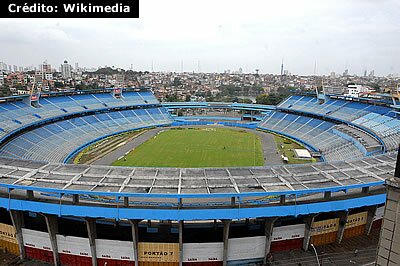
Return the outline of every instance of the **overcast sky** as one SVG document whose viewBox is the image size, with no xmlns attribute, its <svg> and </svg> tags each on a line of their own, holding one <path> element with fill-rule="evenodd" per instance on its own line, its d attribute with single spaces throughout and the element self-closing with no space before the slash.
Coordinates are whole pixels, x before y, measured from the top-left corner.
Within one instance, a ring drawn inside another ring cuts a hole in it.
<svg viewBox="0 0 400 266">
<path fill-rule="evenodd" d="M 56 68 L 66 59 L 73 65 L 78 61 L 80 66 L 94 67 L 108 65 L 113 65 L 129 69 L 132 63 L 134 70 L 151 70 L 152 62 L 154 71 L 181 71 L 182 61 L 184 71 L 197 71 L 199 64 L 202 72 L 211 72 L 242 69 L 247 72 L 253 72 L 257 68 L 262 73 L 279 73 L 282 57 L 286 69 L 295 74 L 313 74 L 315 61 L 317 66 L 316 74 L 342 73 L 346 67 L 353 73 L 362 74 L 365 69 L 370 70 L 374 69 L 376 74 L 400 73 L 400 0 L 394 0 L 258 0 L 236 1 L 232 0 L 140 0 L 140 19 L 0 19 L 0 60 L 9 64 L 24 65 L 37 65 L 46 59 Z"/>
</svg>

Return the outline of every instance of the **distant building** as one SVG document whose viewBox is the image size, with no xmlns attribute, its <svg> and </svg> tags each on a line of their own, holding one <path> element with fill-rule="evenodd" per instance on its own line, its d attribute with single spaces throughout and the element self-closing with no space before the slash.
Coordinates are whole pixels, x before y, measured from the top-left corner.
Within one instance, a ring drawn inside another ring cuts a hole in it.
<svg viewBox="0 0 400 266">
<path fill-rule="evenodd" d="M 65 60 L 63 64 L 62 63 L 60 70 L 61 68 L 61 74 L 63 79 L 68 79 L 72 78 L 72 69 L 71 65 L 68 64 L 68 61 Z"/>
<path fill-rule="evenodd" d="M 7 68 L 7 64 L 3 62 L 0 62 L 0 71 L 7 71 L 8 69 Z"/>
<path fill-rule="evenodd" d="M 53 74 L 51 73 L 44 73 L 44 79 L 47 80 L 53 80 Z"/>
<path fill-rule="evenodd" d="M 35 74 L 35 82 L 37 83 L 41 83 L 43 80 L 43 73 L 40 71 L 36 71 Z"/>
<path fill-rule="evenodd" d="M 40 65 L 40 71 L 44 73 L 50 73 L 52 72 L 51 65 L 46 62 L 48 61 L 44 61 L 43 64 Z"/>
<path fill-rule="evenodd" d="M 0 85 L 3 85 L 4 83 L 5 75 L 0 69 Z"/>
<path fill-rule="evenodd" d="M 374 70 L 371 70 L 369 74 L 369 77 L 374 77 Z"/>
<path fill-rule="evenodd" d="M 361 95 L 359 94 L 367 93 L 375 91 L 373 90 L 368 87 L 362 85 L 358 85 L 354 84 L 355 85 L 348 85 L 347 89 L 347 93 L 345 93 L 345 96 L 355 97 L 359 97 Z"/>
<path fill-rule="evenodd" d="M 336 87 L 330 86 L 324 86 L 324 90 L 326 94 L 334 94 L 341 95 L 345 92 L 345 88 L 340 86 Z"/>
</svg>

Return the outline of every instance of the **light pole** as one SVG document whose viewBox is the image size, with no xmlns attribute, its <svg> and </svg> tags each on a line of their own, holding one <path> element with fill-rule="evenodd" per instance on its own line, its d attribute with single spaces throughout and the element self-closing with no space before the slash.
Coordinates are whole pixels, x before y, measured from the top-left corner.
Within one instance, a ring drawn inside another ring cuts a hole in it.
<svg viewBox="0 0 400 266">
<path fill-rule="evenodd" d="M 321 265 L 318 257 L 317 251 L 314 245 L 312 243 L 311 246 L 313 248 L 316 258 L 318 265 L 319 266 Z"/>
</svg>

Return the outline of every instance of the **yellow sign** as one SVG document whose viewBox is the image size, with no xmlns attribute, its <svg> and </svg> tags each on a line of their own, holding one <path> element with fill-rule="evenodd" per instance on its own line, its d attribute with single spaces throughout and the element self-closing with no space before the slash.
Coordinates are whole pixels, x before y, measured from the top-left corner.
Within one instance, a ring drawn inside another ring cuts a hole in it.
<svg viewBox="0 0 400 266">
<path fill-rule="evenodd" d="M 346 229 L 362 225 L 366 224 L 367 220 L 368 211 L 367 213 L 367 211 L 359 213 L 355 214 L 353 214 L 348 216 L 347 221 L 345 226 L 345 230 Z"/>
<path fill-rule="evenodd" d="M 138 257 L 139 261 L 148 262 L 179 262 L 179 243 L 156 243 L 138 242 Z"/>
<path fill-rule="evenodd" d="M 329 233 L 333 232 L 338 231 L 339 225 L 339 218 L 335 218 L 337 219 L 332 219 L 315 222 L 314 221 L 311 227 L 311 236 Z"/>
<path fill-rule="evenodd" d="M 13 243 L 18 244 L 16 237 L 16 235 L 15 230 L 13 226 L 1 223 L 0 224 L 0 240 L 9 242 Z"/>
</svg>

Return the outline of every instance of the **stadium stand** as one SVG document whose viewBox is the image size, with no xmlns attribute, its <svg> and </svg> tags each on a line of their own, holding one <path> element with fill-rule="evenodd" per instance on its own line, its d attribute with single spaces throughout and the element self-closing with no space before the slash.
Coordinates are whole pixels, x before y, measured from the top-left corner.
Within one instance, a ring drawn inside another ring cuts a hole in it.
<svg viewBox="0 0 400 266">
<path fill-rule="evenodd" d="M 47 119 L 82 112 L 93 110 L 126 106 L 139 105 L 150 105 L 159 104 L 158 100 L 149 92 L 141 91 L 139 92 L 128 92 L 124 93 L 122 98 L 118 99 L 113 97 L 110 93 L 85 94 L 69 96 L 61 96 L 41 98 L 40 99 L 38 108 L 30 106 L 30 105 L 20 99 L 16 101 L 11 101 L 0 104 L 0 138 L 17 129 L 24 126 Z"/>
<path fill-rule="evenodd" d="M 355 140 L 361 143 L 367 154 L 371 154 L 375 152 L 380 151 L 382 147 L 379 141 L 373 136 L 367 132 L 364 131 L 352 125 L 341 124 L 335 126 L 335 129 L 340 131 L 350 136 Z"/>
<path fill-rule="evenodd" d="M 39 108 L 32 107 L 22 101 L 13 101 L 0 104 L 0 138 L 15 130 L 36 122 L 69 115 L 69 119 L 51 123 L 24 133 L 3 145 L 0 150 L 0 156 L 33 160 L 43 160 L 53 162 L 59 162 L 75 149 L 94 140 L 113 133 L 138 128 L 170 124 L 174 121 L 166 108 L 160 107 L 159 102 L 150 91 L 124 91 L 122 98 L 116 98 L 110 93 L 103 93 L 64 95 L 40 98 Z M 289 97 L 277 106 L 277 111 L 267 111 L 262 121 L 258 124 L 258 128 L 284 134 L 306 144 L 315 151 L 320 152 L 325 160 L 330 161 L 358 158 L 375 154 L 381 153 L 384 149 L 380 140 L 384 142 L 386 150 L 391 151 L 395 149 L 400 139 L 400 122 L 388 107 L 371 105 L 363 103 L 332 99 L 321 104 L 319 99 L 313 97 L 296 95 Z M 203 117 L 186 117 L 190 119 L 196 118 L 217 121 L 224 121 L 219 117 L 212 117 L 208 115 Z M 143 106 L 148 108 L 129 110 L 110 110 L 129 107 L 130 106 Z M 71 117 L 71 115 L 83 113 L 93 111 L 88 115 L 81 117 Z M 92 114 L 96 110 L 108 110 L 108 112 Z M 235 123 L 241 122 L 239 117 L 235 118 Z M 183 117 L 176 117 L 177 122 Z"/>
<path fill-rule="evenodd" d="M 218 123 L 219 117 L 196 118 L 191 121 L 173 120 L 165 105 L 161 106 L 151 93 L 127 91 L 118 99 L 110 93 L 79 94 L 42 98 L 39 108 L 30 107 L 18 97 L 0 105 L 1 137 L 16 129 L 22 130 L 3 139 L 0 149 L 0 229 L 4 234 L 0 247 L 24 258 L 39 260 L 54 265 L 155 265 L 176 266 L 267 265 L 271 252 L 295 250 L 341 242 L 349 238 L 380 230 L 385 200 L 385 179 L 393 177 L 397 154 L 381 150 L 382 155 L 373 153 L 382 147 L 382 138 L 387 149 L 398 144 L 399 122 L 389 108 L 332 99 L 321 105 L 313 97 L 291 96 L 277 108 L 257 105 L 235 106 L 232 110 L 250 110 L 265 116 L 260 123 L 234 119 Z M 321 151 L 328 162 L 294 165 L 279 165 L 256 167 L 207 168 L 122 167 L 99 165 L 64 164 L 66 156 L 105 136 L 134 128 L 168 125 L 178 126 L 196 124 L 214 124 L 264 129 L 280 133 L 302 141 Z M 230 103 L 196 103 L 201 108 L 230 107 Z M 194 103 L 168 103 L 173 108 L 183 108 Z M 28 128 L 22 127 L 36 122 L 42 122 Z M 160 258 L 148 254 L 163 254 Z M 60 119 L 43 120 L 60 116 Z"/>
<path fill-rule="evenodd" d="M 259 125 L 258 127 L 265 130 L 269 130 L 281 133 L 298 138 L 306 143 L 308 143 L 322 153 L 327 161 L 340 160 L 351 158 L 360 158 L 364 156 L 361 150 L 351 141 L 335 133 L 334 129 L 335 124 L 330 122 L 308 117 L 292 114 L 280 112 L 270 112 Z"/>
<path fill-rule="evenodd" d="M 390 108 L 383 106 L 377 106 L 368 104 L 337 99 L 331 99 L 321 104 L 317 98 L 306 96 L 291 96 L 277 106 L 279 110 L 291 110 L 295 111 L 315 114 L 347 122 L 370 131 L 381 139 L 384 143 L 387 151 L 393 151 L 397 149 L 400 141 L 400 121 L 397 115 Z"/>
<path fill-rule="evenodd" d="M 0 152 L 0 156 L 15 158 L 22 158 L 32 160 L 43 160 L 51 162 L 60 162 L 78 147 L 95 139 L 115 133 L 132 129 L 170 124 L 172 120 L 165 108 L 150 108 L 146 109 L 128 110 L 98 114 L 64 120 L 48 124 L 30 131 L 24 133 L 2 147 Z"/>
</svg>

